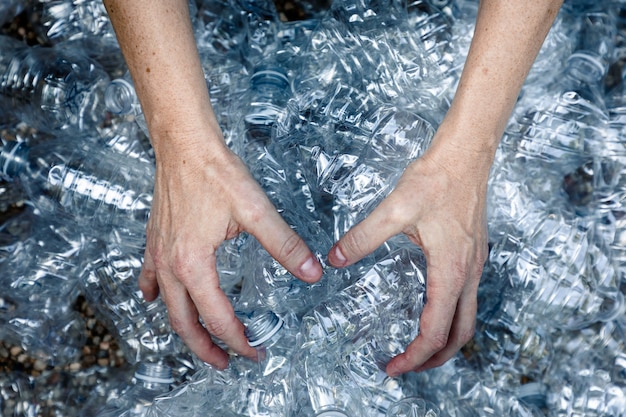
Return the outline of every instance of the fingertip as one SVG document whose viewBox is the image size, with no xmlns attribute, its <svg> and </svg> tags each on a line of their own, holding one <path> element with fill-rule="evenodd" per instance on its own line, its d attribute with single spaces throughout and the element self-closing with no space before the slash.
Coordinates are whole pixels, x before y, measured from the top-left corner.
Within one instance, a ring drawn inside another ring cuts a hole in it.
<svg viewBox="0 0 626 417">
<path fill-rule="evenodd" d="M 206 355 L 204 358 L 200 359 L 219 370 L 224 370 L 228 367 L 229 361 L 228 354 L 218 347 L 214 345 L 216 349 L 211 349 L 211 353 Z"/>
<path fill-rule="evenodd" d="M 388 376 L 393 377 L 397 377 L 404 373 L 411 371 L 415 366 L 410 366 L 406 358 L 405 354 L 401 354 L 391 359 L 391 360 L 387 365 L 385 370 Z"/>
<path fill-rule="evenodd" d="M 329 252 L 328 257 L 329 263 L 333 266 L 337 268 L 341 268 L 347 266 L 348 262 L 346 257 L 338 244 L 335 244 Z"/>
<path fill-rule="evenodd" d="M 143 269 L 139 274 L 138 281 L 138 286 L 140 290 L 145 301 L 149 302 L 153 301 L 158 297 L 159 293 L 159 289 L 158 284 L 155 278 L 148 278 L 145 273 Z"/>
<path fill-rule="evenodd" d="M 303 281 L 309 283 L 313 283 L 319 281 L 322 276 L 323 272 L 322 267 L 318 261 L 315 257 L 311 255 L 302 263 L 298 269 L 298 273 L 297 277 Z"/>
</svg>

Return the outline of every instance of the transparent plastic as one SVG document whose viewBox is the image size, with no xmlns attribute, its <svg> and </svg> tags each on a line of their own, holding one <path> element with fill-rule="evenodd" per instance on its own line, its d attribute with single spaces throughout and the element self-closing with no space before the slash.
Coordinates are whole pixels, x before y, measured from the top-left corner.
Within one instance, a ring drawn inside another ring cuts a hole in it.
<svg viewBox="0 0 626 417">
<path fill-rule="evenodd" d="M 121 393 L 119 397 L 107 402 L 105 406 L 97 412 L 97 417 L 135 417 L 146 416 L 149 408 L 152 404 L 157 396 L 171 390 L 171 384 L 175 381 L 172 377 L 172 369 L 166 365 L 158 363 L 140 362 L 134 375 L 134 383 Z"/>
<path fill-rule="evenodd" d="M 23 142 L 7 143 L 2 149 L 0 155 L 0 175 L 5 178 L 20 180 L 33 204 L 46 215 L 60 218 L 75 222 L 95 234 L 108 231 L 115 225 L 142 230 L 148 217 L 152 199 L 153 177 L 154 168 L 152 164 L 104 151 L 101 147 L 85 139 L 77 138 L 44 142 L 31 148 Z"/>
<path fill-rule="evenodd" d="M 5 40 L 3 35 L 0 39 L 0 46 L 11 44 L 9 48 L 3 48 L 0 66 L 0 110 L 11 114 L 42 132 L 53 133 L 77 134 L 82 131 L 93 131 L 103 122 L 105 115 L 103 96 L 104 90 L 109 81 L 109 77 L 102 67 L 85 55 L 81 49 L 66 47 L 30 47 L 24 44 L 15 50 L 15 40 Z"/>
<path fill-rule="evenodd" d="M 166 307 L 161 298 L 149 302 L 144 299 L 138 286 L 138 278 L 141 270 L 145 245 L 145 235 L 133 236 L 117 231 L 110 234 L 106 242 L 92 249 L 92 255 L 85 264 L 79 277 L 82 292 L 96 314 L 108 327 L 115 336 L 123 351 L 125 359 L 130 363 L 134 363 L 174 356 L 183 350 L 183 343 L 171 328 Z"/>
</svg>

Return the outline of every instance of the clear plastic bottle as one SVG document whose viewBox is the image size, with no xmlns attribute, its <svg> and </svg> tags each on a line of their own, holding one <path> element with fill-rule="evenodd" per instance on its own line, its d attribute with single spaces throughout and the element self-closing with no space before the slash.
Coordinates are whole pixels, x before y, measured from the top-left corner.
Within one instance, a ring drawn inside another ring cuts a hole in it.
<svg viewBox="0 0 626 417">
<path fill-rule="evenodd" d="M 428 402 L 421 398 L 417 397 L 407 397 L 393 404 L 388 410 L 385 417 L 440 417 L 440 410 L 435 404 Z"/>
<path fill-rule="evenodd" d="M 145 243 L 145 234 L 134 235 L 117 231 L 111 233 L 106 242 L 99 245 L 92 245 L 92 255 L 85 264 L 79 278 L 82 292 L 94 312 L 108 327 L 115 336 L 128 362 L 133 363 L 164 358 L 177 355 L 184 350 L 182 342 L 171 328 L 166 307 L 161 298 L 148 302 L 143 299 L 137 281 L 142 266 Z"/>
<path fill-rule="evenodd" d="M 365 399 L 365 394 L 357 382 L 352 379 L 342 362 L 332 350 L 322 352 L 305 348 L 299 348 L 298 354 L 293 359 L 290 385 L 294 393 L 294 400 L 291 405 L 290 416 L 317 417 L 354 417 L 366 415 L 362 404 Z"/>
<path fill-rule="evenodd" d="M 78 291 L 76 276 L 82 257 L 86 256 L 87 240 L 80 234 L 75 234 L 66 224 L 52 223 L 40 218 L 35 220 L 31 228 L 31 233 L 25 240 L 18 242 L 9 259 L 5 262 L 0 263 L 0 286 L 15 300 L 26 305 L 32 309 L 42 309 L 45 313 L 49 307 L 53 309 L 58 300 L 65 300 L 69 303 L 77 297 Z"/>
<path fill-rule="evenodd" d="M 7 343 L 22 347 L 29 356 L 49 365 L 68 365 L 78 359 L 86 340 L 85 329 L 85 319 L 69 305 L 76 299 L 60 302 L 58 298 L 49 299 L 47 303 L 55 307 L 43 309 L 31 307 L 27 304 L 12 303 L 10 298 L 3 298 L 0 302 L 0 338 Z"/>
<path fill-rule="evenodd" d="M 171 390 L 171 386 L 174 381 L 172 377 L 172 369 L 166 365 L 158 363 L 141 362 L 136 371 L 134 377 L 134 383 L 121 393 L 119 398 L 116 398 L 108 402 L 102 409 L 98 411 L 97 417 L 141 417 L 146 416 L 148 410 L 158 395 L 166 393 Z"/>
<path fill-rule="evenodd" d="M 536 97 L 529 97 L 518 106 L 518 113 L 524 111 L 513 125 L 516 132 L 511 136 L 517 139 L 514 147 L 530 164 L 539 166 L 547 173 L 557 170 L 554 176 L 562 176 L 564 172 L 572 171 L 580 162 L 576 157 L 587 150 L 588 138 L 601 137 L 609 120 L 603 93 L 604 89 L 603 81 L 608 71 L 608 64 L 612 50 L 612 40 L 608 37 L 598 36 L 598 30 L 611 32 L 615 30 L 615 24 L 612 18 L 605 14 L 590 13 L 582 17 L 585 23 L 579 34 L 581 41 L 567 60 L 560 76 Z M 550 164 L 556 160 L 560 160 L 559 164 Z"/>
<path fill-rule="evenodd" d="M 255 68 L 250 79 L 250 87 L 241 99 L 244 105 L 242 117 L 242 121 L 245 132 L 245 141 L 254 147 L 269 145 L 277 123 L 287 112 L 287 103 L 293 94 L 290 80 L 285 70 L 278 66 L 270 64 L 262 64 Z M 236 104 L 240 106 L 241 102 Z"/>
<path fill-rule="evenodd" d="M 244 324 L 247 327 L 245 333 L 250 346 L 255 348 L 257 352 L 257 359 L 261 377 L 265 377 L 277 371 L 288 369 L 290 359 L 296 342 L 296 338 L 299 328 L 299 322 L 294 314 L 289 314 L 286 321 L 273 312 L 269 311 L 254 311 L 245 317 Z"/>
<path fill-rule="evenodd" d="M 487 320 L 477 322 L 477 330 L 471 345 L 472 354 L 469 361 L 480 369 L 490 368 L 496 380 L 502 379 L 501 384 L 512 390 L 524 377 L 533 380 L 542 380 L 553 358 L 553 346 L 549 333 L 543 326 L 537 325 L 533 327 L 514 322 L 507 315 L 493 315 Z"/>
<path fill-rule="evenodd" d="M 78 134 L 82 131 L 96 129 L 104 119 L 105 113 L 103 94 L 109 79 L 107 73 L 94 61 L 89 58 L 79 48 L 61 47 L 30 47 L 6 36 L 0 36 L 0 48 L 3 52 L 0 58 L 0 110 L 10 114 L 42 132 L 51 133 Z"/>
<path fill-rule="evenodd" d="M 197 16 L 194 27 L 194 34 L 196 39 L 196 43 L 201 53 L 206 53 L 237 58 L 240 58 L 243 52 L 246 40 L 246 34 L 244 28 L 244 16 L 235 1 L 230 0 L 208 1 L 199 2 Z"/>
<path fill-rule="evenodd" d="M 96 0 L 33 0 L 35 13 L 39 16 L 39 24 L 34 27 L 39 35 L 49 44 L 67 43 L 79 48 L 83 48 L 91 57 L 99 62 L 110 71 L 116 71 L 123 67 L 124 62 L 114 30 L 103 2 Z"/>
<path fill-rule="evenodd" d="M 508 264 L 509 287 L 504 291 L 504 302 L 501 307 L 513 320 L 533 326 L 538 320 L 557 328 L 578 329 L 585 327 L 597 321 L 609 321 L 621 314 L 624 304 L 623 296 L 619 290 L 619 277 L 616 269 L 606 250 L 593 244 L 590 234 L 584 223 L 577 221 L 569 222 L 560 215 L 546 213 L 546 217 L 532 229 L 528 230 L 517 253 Z"/>
<path fill-rule="evenodd" d="M 147 125 L 134 86 L 130 73 L 126 72 L 122 77 L 112 80 L 108 85 L 105 91 L 104 99 L 106 104 L 107 110 L 116 115 L 120 115 L 131 116 L 140 128 L 144 134 L 149 135 Z"/>
<path fill-rule="evenodd" d="M 332 240 L 315 219 L 309 216 L 293 210 L 296 203 L 291 197 L 275 204 L 282 213 L 284 219 L 310 246 L 311 250 L 322 266 L 324 273 L 320 281 L 313 284 L 305 283 L 295 277 L 273 258 L 269 254 L 255 238 L 243 250 L 242 255 L 246 263 L 244 267 L 244 277 L 241 293 L 241 302 L 254 306 L 262 306 L 280 315 L 284 313 L 291 312 L 302 315 L 315 305 L 345 286 L 350 278 L 346 271 L 328 267 L 324 257 L 332 245 Z"/>
<path fill-rule="evenodd" d="M 274 2 L 270 0 L 253 1 L 249 0 L 235 0 L 234 2 L 243 16 L 243 25 L 245 36 L 245 44 L 242 52 L 245 60 L 252 66 L 256 65 L 265 57 L 273 54 L 277 45 L 277 34 L 281 22 Z"/>
<path fill-rule="evenodd" d="M 178 417 L 182 416 L 189 417 L 237 417 L 241 415 L 230 410 L 234 405 L 232 399 L 236 399 L 240 381 L 234 381 L 230 380 L 226 383 L 217 380 L 214 369 L 204 364 L 197 372 L 192 375 L 191 379 L 179 385 L 172 390 L 156 397 L 146 413 L 146 417 Z"/>
<path fill-rule="evenodd" d="M 41 143 L 31 147 L 22 142 L 7 143 L 0 152 L 1 177 L 12 179 L 19 179 L 26 190 L 32 203 L 44 214 L 75 222 L 87 233 L 96 234 L 108 231 L 115 225 L 133 229 L 143 229 L 148 218 L 152 197 L 154 167 L 146 162 L 105 151 L 88 139 L 81 137 L 74 139 L 57 139 Z"/>
<path fill-rule="evenodd" d="M 401 353 L 401 345 L 412 340 L 418 335 L 419 319 L 425 300 L 426 278 L 426 262 L 423 254 L 417 247 L 398 249 L 380 260 L 353 284 L 338 293 L 325 302 L 319 303 L 302 318 L 302 331 L 305 342 L 318 345 L 320 349 L 350 340 L 362 329 L 371 330 L 369 337 L 375 337 L 376 330 L 382 330 L 377 340 L 380 345 L 379 353 L 388 361 L 395 354 Z M 384 366 L 381 362 L 376 366 Z"/>
<path fill-rule="evenodd" d="M 79 270 L 82 257 L 86 256 L 87 241 L 65 224 L 49 223 L 40 218 L 35 218 L 29 228 L 31 233 L 22 240 L 14 241 L 9 258 L 0 264 L 0 285 L 3 289 L 2 304 L 0 311 L 0 333 L 3 333 L 2 339 L 20 345 L 34 357 L 51 364 L 68 363 L 77 357 L 84 342 L 84 320 L 72 307 L 79 293 L 78 282 L 75 277 Z"/>
</svg>

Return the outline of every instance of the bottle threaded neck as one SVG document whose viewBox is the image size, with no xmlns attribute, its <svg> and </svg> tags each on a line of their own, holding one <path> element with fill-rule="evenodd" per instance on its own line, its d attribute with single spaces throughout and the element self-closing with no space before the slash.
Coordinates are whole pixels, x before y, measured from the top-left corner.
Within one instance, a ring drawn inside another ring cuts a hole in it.
<svg viewBox="0 0 626 417">
<path fill-rule="evenodd" d="M 142 362 L 139 366 L 134 375 L 137 380 L 147 383 L 164 384 L 170 384 L 174 382 L 172 375 L 172 369 L 166 365 L 158 363 Z"/>
<path fill-rule="evenodd" d="M 258 88 L 261 86 L 269 86 L 287 91 L 291 90 L 289 79 L 284 69 L 277 66 L 262 66 L 256 68 L 250 80 L 250 84 L 252 88 Z"/>
<path fill-rule="evenodd" d="M 265 311 L 254 317 L 247 326 L 246 331 L 246 337 L 248 338 L 248 342 L 251 347 L 256 347 L 262 345 L 273 337 L 284 325 L 284 320 L 271 311 Z"/>
<path fill-rule="evenodd" d="M 105 92 L 105 103 L 107 110 L 114 114 L 123 115 L 130 114 L 137 99 L 134 87 L 130 82 L 122 78 L 120 78 L 112 81 L 106 89 Z"/>
<path fill-rule="evenodd" d="M 349 415 L 342 411 L 338 410 L 325 410 L 327 411 L 323 411 L 316 414 L 315 417 L 350 417 Z"/>
</svg>

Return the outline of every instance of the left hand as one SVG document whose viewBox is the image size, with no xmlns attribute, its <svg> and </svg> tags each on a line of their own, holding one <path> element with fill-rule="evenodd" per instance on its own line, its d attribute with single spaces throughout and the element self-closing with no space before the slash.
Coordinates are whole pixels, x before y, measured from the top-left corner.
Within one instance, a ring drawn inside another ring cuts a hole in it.
<svg viewBox="0 0 626 417">
<path fill-rule="evenodd" d="M 474 335 L 478 286 L 487 255 L 486 194 L 489 171 L 493 157 L 491 151 L 476 152 L 457 146 L 462 142 L 459 135 L 452 139 L 440 129 L 426 153 L 408 166 L 393 192 L 364 220 L 348 231 L 329 252 L 329 261 L 333 266 L 342 267 L 355 263 L 394 235 L 403 232 L 417 245 L 422 248 L 427 260 L 427 301 L 420 320 L 420 334 L 407 348 L 405 352 L 392 359 L 385 370 L 391 377 L 410 371 L 419 371 L 439 366 L 452 357 Z"/>
</svg>

